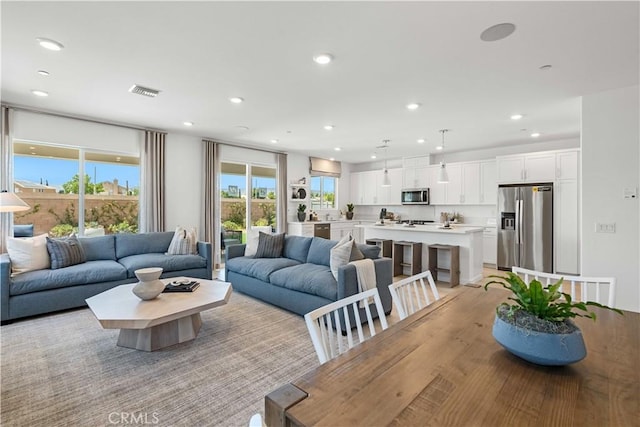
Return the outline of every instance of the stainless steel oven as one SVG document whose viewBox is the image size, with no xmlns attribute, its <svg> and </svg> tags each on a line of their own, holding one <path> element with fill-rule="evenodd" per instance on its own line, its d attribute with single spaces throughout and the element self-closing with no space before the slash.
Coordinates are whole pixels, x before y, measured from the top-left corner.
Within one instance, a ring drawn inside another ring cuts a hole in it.
<svg viewBox="0 0 640 427">
<path fill-rule="evenodd" d="M 429 193 L 429 188 L 422 188 L 418 189 L 403 189 L 401 195 L 401 204 L 421 204 L 426 205 L 430 204 Z"/>
</svg>

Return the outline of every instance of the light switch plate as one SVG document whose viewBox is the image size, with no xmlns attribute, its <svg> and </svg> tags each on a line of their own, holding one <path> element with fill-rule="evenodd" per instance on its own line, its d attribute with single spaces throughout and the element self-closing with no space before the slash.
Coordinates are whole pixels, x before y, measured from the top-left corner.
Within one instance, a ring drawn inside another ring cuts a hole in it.
<svg viewBox="0 0 640 427">
<path fill-rule="evenodd" d="M 596 223 L 595 228 L 595 232 L 600 233 L 615 233 L 616 231 L 616 223 Z"/>
</svg>

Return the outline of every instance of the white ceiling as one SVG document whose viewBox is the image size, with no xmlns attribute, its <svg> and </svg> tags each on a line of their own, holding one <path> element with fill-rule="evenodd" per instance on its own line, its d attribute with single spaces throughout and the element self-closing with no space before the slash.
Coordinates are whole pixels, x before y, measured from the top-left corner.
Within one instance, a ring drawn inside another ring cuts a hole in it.
<svg viewBox="0 0 640 427">
<path fill-rule="evenodd" d="M 6 103 L 238 143 L 363 163 L 384 139 L 389 139 L 388 158 L 433 153 L 441 138 L 438 129 L 451 128 L 445 139 L 447 152 L 579 137 L 581 95 L 639 84 L 639 2 L 99 2 L 1 2 L 2 102 Z M 481 31 L 504 21 L 517 25 L 511 37 L 495 42 L 480 41 Z M 47 51 L 36 44 L 36 37 L 54 38 L 66 47 L 60 52 Z M 157 98 L 144 97 L 127 92 L 133 83 L 161 90 Z M 333 53 L 335 61 L 323 67 L 312 62 L 313 55 L 324 52 Z M 51 96 L 39 99 L 29 92 L 33 89 L 46 90 Z M 404 106 L 411 101 L 423 104 L 418 110 L 409 111 Z M 238 105 L 228 102 L 230 96 L 244 97 L 245 102 Z M 526 116 L 516 123 L 509 116 L 519 112 Z M 528 135 L 535 131 L 543 134 L 535 141 Z M 50 71 L 48 78 L 37 74 L 38 69 Z M 322 128 L 328 123 L 336 126 L 331 132 Z M 184 120 L 196 123 L 190 129 L 183 125 Z M 551 64 L 551 70 L 541 71 L 539 66 Z"/>
</svg>

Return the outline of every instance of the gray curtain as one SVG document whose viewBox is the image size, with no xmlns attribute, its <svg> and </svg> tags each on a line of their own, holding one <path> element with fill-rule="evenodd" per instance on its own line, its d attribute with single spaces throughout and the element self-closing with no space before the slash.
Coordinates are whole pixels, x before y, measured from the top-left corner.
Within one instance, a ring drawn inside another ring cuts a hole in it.
<svg viewBox="0 0 640 427">
<path fill-rule="evenodd" d="M 203 146 L 203 169 L 204 173 L 203 198 L 203 212 L 201 228 L 204 232 L 204 241 L 211 242 L 213 254 L 213 264 L 216 269 L 220 267 L 221 261 L 220 238 L 221 240 L 221 219 L 219 207 L 220 200 L 219 185 L 220 155 L 219 156 L 220 146 L 217 142 L 209 140 L 202 140 Z"/>
<path fill-rule="evenodd" d="M 11 122 L 13 114 L 13 110 L 2 105 L 1 115 L 0 136 L 0 190 L 13 191 L 12 150 Z M 11 235 L 12 231 L 13 213 L 5 212 L 7 213 L 0 213 L 0 253 L 6 253 L 6 243 L 7 237 Z"/>
<path fill-rule="evenodd" d="M 150 232 L 165 231 L 165 140 L 166 134 L 154 131 L 145 131 L 145 137 L 141 160 L 142 172 L 142 182 L 140 200 L 140 232 Z"/>
<path fill-rule="evenodd" d="M 281 153 L 277 155 L 277 205 L 276 220 L 277 222 L 276 227 L 278 233 L 283 233 L 287 231 L 287 210 L 288 190 L 287 185 L 288 181 L 287 176 L 287 154 Z"/>
</svg>

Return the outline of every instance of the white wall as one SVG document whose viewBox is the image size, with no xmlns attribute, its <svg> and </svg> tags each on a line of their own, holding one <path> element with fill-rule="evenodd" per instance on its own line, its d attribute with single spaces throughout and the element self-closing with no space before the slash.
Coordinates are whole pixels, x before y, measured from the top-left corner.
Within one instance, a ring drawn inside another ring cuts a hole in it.
<svg viewBox="0 0 640 427">
<path fill-rule="evenodd" d="M 617 280 L 616 306 L 622 309 L 640 312 L 640 220 L 638 199 L 623 199 L 624 188 L 639 188 L 640 177 L 639 87 L 635 86 L 584 96 L 582 104 L 582 209 L 582 274 L 586 276 L 615 276 Z M 595 233 L 595 223 L 616 223 L 615 233 Z"/>
</svg>

